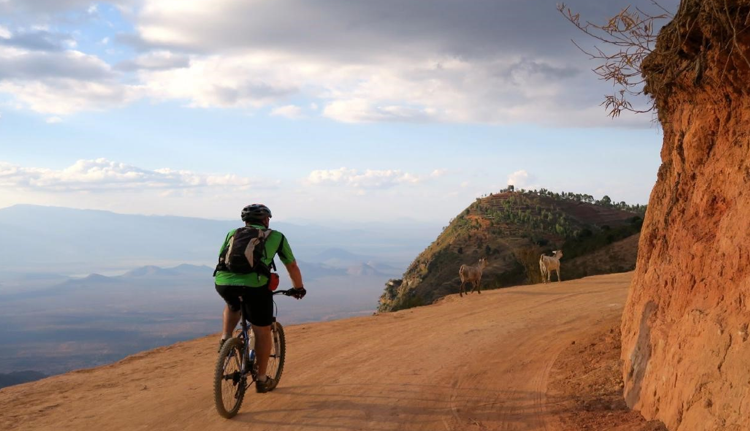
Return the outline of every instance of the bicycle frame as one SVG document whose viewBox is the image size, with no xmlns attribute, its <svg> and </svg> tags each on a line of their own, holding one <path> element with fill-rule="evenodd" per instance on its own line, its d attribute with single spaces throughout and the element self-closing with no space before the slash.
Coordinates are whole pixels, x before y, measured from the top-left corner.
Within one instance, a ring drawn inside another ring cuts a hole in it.
<svg viewBox="0 0 750 431">
<path fill-rule="evenodd" d="M 240 321 L 241 327 L 241 332 L 239 336 L 243 341 L 241 368 L 241 378 L 244 380 L 249 372 L 252 376 L 253 383 L 258 378 L 252 366 L 254 363 L 255 358 L 254 343 L 254 335 L 250 331 L 250 326 L 247 321 L 244 309 L 245 309 L 244 304 L 241 304 L 241 317 Z M 242 302 L 242 297 L 240 297 L 240 301 Z"/>
<path fill-rule="evenodd" d="M 255 339 L 254 334 L 251 333 L 251 329 L 246 318 L 244 304 L 241 304 L 240 310 L 241 314 L 240 325 L 241 323 L 241 332 L 238 336 L 243 339 L 242 360 L 240 376 L 241 379 L 246 379 L 248 374 L 251 374 L 252 382 L 257 381 L 257 371 L 255 365 L 255 355 L 254 344 Z M 291 290 L 278 290 L 273 292 L 273 295 L 282 294 L 288 295 Z M 274 300 L 274 313 L 273 322 L 276 322 L 276 314 L 277 310 Z M 240 302 L 243 302 L 242 297 L 240 297 Z"/>
<path fill-rule="evenodd" d="M 241 324 L 239 330 L 233 327 L 233 337 L 222 344 L 214 371 L 214 401 L 219 415 L 228 419 L 234 417 L 240 409 L 248 387 L 258 381 L 259 373 L 254 333 L 248 319 L 253 317 L 248 314 L 250 310 L 245 308 L 247 304 L 240 298 L 241 303 L 240 312 Z M 271 370 L 270 382 L 259 388 L 258 392 L 268 392 L 276 388 L 283 372 L 285 359 L 285 337 L 283 327 L 276 319 L 278 310 L 273 300 L 274 308 L 271 327 L 271 353 L 269 357 L 269 368 L 266 373 Z M 291 289 L 272 292 L 272 295 L 281 294 L 288 296 L 297 296 L 295 291 Z"/>
</svg>

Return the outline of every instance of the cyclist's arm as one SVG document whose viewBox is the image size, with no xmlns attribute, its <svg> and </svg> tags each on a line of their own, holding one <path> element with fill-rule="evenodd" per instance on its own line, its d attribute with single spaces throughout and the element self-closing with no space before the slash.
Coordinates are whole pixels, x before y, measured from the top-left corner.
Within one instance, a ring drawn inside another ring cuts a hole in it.
<svg viewBox="0 0 750 431">
<path fill-rule="evenodd" d="M 298 265 L 296 261 L 295 261 L 288 264 L 284 264 L 287 270 L 292 281 L 293 288 L 299 288 L 303 286 L 302 276 Z"/>
<path fill-rule="evenodd" d="M 290 246 L 286 237 L 282 234 L 281 242 L 279 243 L 278 254 L 282 262 L 286 267 L 292 282 L 293 288 L 299 288 L 303 287 L 303 282 L 301 272 Z"/>
</svg>

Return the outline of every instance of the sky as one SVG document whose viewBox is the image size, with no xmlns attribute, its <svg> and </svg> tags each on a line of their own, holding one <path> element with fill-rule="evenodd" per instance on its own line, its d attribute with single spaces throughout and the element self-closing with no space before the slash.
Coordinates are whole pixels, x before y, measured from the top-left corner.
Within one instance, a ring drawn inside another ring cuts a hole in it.
<svg viewBox="0 0 750 431">
<path fill-rule="evenodd" d="M 320 222 L 382 222 L 394 219 L 443 224 L 480 196 L 507 186 L 604 195 L 631 203 L 647 203 L 658 170 L 662 133 L 650 113 L 610 119 L 600 102 L 614 91 L 611 84 L 599 81 L 591 69 L 598 66 L 575 47 L 571 39 L 588 48 L 593 42 L 560 16 L 554 0 L 115 0 L 101 3 L 87 0 L 0 0 L 0 208 L 22 203 L 111 210 L 116 212 L 232 219 L 246 203 L 266 202 L 278 220 Z M 630 4 L 654 11 L 651 1 L 572 0 L 566 5 L 586 19 L 601 22 Z M 678 0 L 667 0 L 660 5 L 675 11 Z"/>
</svg>

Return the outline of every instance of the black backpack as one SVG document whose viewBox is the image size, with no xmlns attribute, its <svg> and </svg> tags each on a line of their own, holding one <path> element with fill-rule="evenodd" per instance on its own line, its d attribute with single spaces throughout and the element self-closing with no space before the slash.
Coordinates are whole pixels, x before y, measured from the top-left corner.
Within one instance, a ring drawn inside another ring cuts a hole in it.
<svg viewBox="0 0 750 431">
<path fill-rule="evenodd" d="M 268 237 L 273 231 L 269 229 L 261 230 L 254 227 L 239 227 L 229 239 L 227 246 L 219 257 L 219 261 L 214 272 L 214 277 L 218 271 L 223 271 L 242 274 L 256 273 L 270 277 L 271 269 L 275 269 L 273 261 L 270 267 L 262 262 L 262 258 L 266 257 L 265 242 Z"/>
</svg>

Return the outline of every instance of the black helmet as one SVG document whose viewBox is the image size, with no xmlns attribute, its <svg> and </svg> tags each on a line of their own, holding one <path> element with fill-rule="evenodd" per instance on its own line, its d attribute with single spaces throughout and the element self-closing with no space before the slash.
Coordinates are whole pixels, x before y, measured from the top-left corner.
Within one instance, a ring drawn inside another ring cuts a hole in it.
<svg viewBox="0 0 750 431">
<path fill-rule="evenodd" d="M 271 210 L 266 206 L 262 204 L 252 204 L 243 208 L 241 213 L 241 217 L 242 221 L 256 221 L 261 220 L 266 216 L 270 218 L 272 217 Z"/>
</svg>

